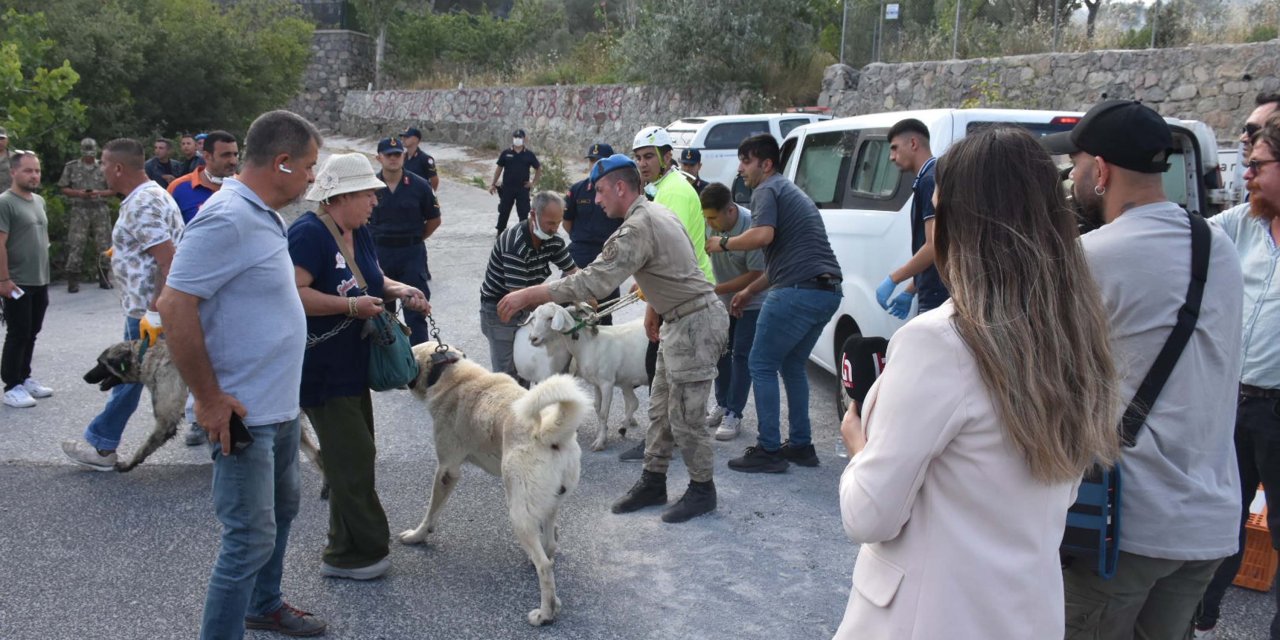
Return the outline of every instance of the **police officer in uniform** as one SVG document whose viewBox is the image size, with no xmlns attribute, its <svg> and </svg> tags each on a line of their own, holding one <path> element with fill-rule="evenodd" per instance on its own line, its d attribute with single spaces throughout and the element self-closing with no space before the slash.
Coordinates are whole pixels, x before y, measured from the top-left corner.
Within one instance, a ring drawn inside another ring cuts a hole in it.
<svg viewBox="0 0 1280 640">
<path fill-rule="evenodd" d="M 98 145 L 93 138 L 84 138 L 81 142 L 81 157 L 66 163 L 58 184 L 64 196 L 69 198 L 66 271 L 68 280 L 67 290 L 70 294 L 78 292 L 85 244 L 92 232 L 97 260 L 101 260 L 105 251 L 111 246 L 111 227 L 109 210 L 105 198 L 115 195 L 106 184 L 98 154 Z M 97 271 L 98 284 L 103 290 L 112 288 L 99 263 Z"/>
<path fill-rule="evenodd" d="M 686 231 L 671 211 L 644 198 L 637 164 L 620 153 L 598 162 L 591 173 L 598 202 L 611 218 L 624 218 L 623 224 L 605 243 L 599 257 L 586 268 L 555 282 L 508 293 L 497 306 L 504 322 L 522 310 L 550 301 L 561 303 L 601 298 L 633 274 L 648 302 L 644 326 L 653 335 L 661 322 L 661 345 L 651 390 L 644 467 L 640 481 L 611 508 L 614 513 L 627 513 L 649 506 L 666 504 L 666 474 L 674 448 L 678 445 L 691 480 L 684 497 L 662 513 L 663 522 L 682 522 L 716 509 L 716 492 L 712 477 L 711 432 L 704 426 L 707 399 L 717 372 L 716 365 L 728 339 L 728 314 L 699 267 Z"/>
<path fill-rule="evenodd" d="M 700 178 L 700 171 L 702 167 L 700 150 L 692 148 L 686 148 L 681 152 L 679 160 L 681 168 L 689 182 L 694 188 L 696 192 L 700 195 L 704 189 L 709 183 Z"/>
<path fill-rule="evenodd" d="M 433 190 L 439 190 L 439 178 L 435 159 L 420 148 L 420 143 L 422 138 L 420 130 L 414 127 L 408 127 L 400 139 L 405 149 L 404 170 L 424 178 L 429 182 Z"/>
<path fill-rule="evenodd" d="M 527 219 L 530 208 L 530 190 L 539 180 L 541 171 L 539 159 L 525 146 L 525 130 L 518 129 L 513 132 L 512 146 L 501 153 L 496 163 L 497 167 L 489 189 L 490 194 L 499 193 L 498 218 L 496 229 L 499 234 L 505 230 L 513 203 L 516 208 L 519 221 L 523 222 Z M 530 169 L 534 170 L 530 180 Z"/>
<path fill-rule="evenodd" d="M 572 259 L 579 268 L 584 268 L 597 258 L 606 240 L 622 225 L 622 220 L 612 218 L 595 202 L 595 190 L 591 179 L 584 179 L 571 186 L 565 197 L 566 202 L 563 225 L 572 241 L 568 248 Z M 588 171 L 594 168 L 599 160 L 614 155 L 611 146 L 604 143 L 595 143 L 587 150 Z M 598 303 L 602 305 L 618 298 L 620 292 L 616 289 Z M 599 324 L 612 325 L 612 316 L 606 316 Z"/>
<path fill-rule="evenodd" d="M 424 241 L 432 235 L 441 223 L 440 207 L 429 182 L 424 178 L 404 170 L 405 147 L 398 138 L 388 138 L 379 141 L 377 158 L 382 168 L 377 177 L 388 186 L 375 192 L 378 202 L 373 210 L 369 224 L 377 250 L 379 263 L 387 277 L 423 291 L 429 301 L 431 294 L 427 281 L 427 252 Z M 423 314 L 406 308 L 404 312 L 405 322 L 411 330 L 410 342 L 414 345 L 427 341 L 429 336 L 426 320 Z M 395 311 L 394 303 L 389 303 L 391 312 Z"/>
</svg>

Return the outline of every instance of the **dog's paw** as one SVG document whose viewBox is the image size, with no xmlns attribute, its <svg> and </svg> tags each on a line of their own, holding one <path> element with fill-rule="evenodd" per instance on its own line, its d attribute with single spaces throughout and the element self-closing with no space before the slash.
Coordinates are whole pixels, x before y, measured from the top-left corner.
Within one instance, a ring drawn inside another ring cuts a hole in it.
<svg viewBox="0 0 1280 640">
<path fill-rule="evenodd" d="M 420 535 L 417 529 L 403 531 L 396 536 L 396 538 L 400 543 L 409 545 L 422 543 L 425 540 L 427 532 L 422 532 Z"/>
<path fill-rule="evenodd" d="M 604 450 L 606 446 L 606 438 L 599 438 L 594 440 L 591 446 L 591 449 L 598 452 Z"/>
<path fill-rule="evenodd" d="M 555 613 L 559 610 L 560 604 L 560 600 L 556 597 L 554 610 L 550 612 L 545 612 L 540 608 L 531 610 L 527 616 L 528 623 L 534 626 L 543 626 L 552 624 L 555 620 Z"/>
</svg>

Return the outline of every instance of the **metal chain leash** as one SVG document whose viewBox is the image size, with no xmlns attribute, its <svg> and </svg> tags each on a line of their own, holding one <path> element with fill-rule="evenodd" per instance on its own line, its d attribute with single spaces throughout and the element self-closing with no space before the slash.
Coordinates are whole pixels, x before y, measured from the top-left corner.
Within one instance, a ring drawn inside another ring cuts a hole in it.
<svg viewBox="0 0 1280 640">
<path fill-rule="evenodd" d="M 442 341 L 440 337 L 440 332 L 432 315 L 429 312 L 425 317 L 429 325 L 429 334 L 433 341 L 437 342 L 437 346 L 435 348 L 435 353 L 446 353 L 450 347 Z"/>
<path fill-rule="evenodd" d="M 319 336 L 308 334 L 307 339 L 306 348 L 309 349 L 322 342 L 335 336 L 349 326 L 354 319 L 353 317 L 348 317 L 329 331 Z"/>
</svg>

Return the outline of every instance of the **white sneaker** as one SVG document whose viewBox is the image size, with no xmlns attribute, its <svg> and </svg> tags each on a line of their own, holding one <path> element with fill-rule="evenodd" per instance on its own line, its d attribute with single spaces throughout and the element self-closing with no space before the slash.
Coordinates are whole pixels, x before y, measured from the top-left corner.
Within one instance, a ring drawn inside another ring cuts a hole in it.
<svg viewBox="0 0 1280 640">
<path fill-rule="evenodd" d="M 193 423 L 183 438 L 187 446 L 197 446 L 203 444 L 207 444 L 209 441 L 207 433 L 204 429 Z"/>
<path fill-rule="evenodd" d="M 741 417 L 731 414 L 724 417 L 723 421 L 715 432 L 714 436 L 716 440 L 726 441 L 736 438 L 739 434 L 741 426 Z"/>
<path fill-rule="evenodd" d="M 91 446 L 87 443 L 75 440 L 64 440 L 61 444 L 64 454 L 75 463 L 88 469 L 105 472 L 115 470 L 117 455 L 114 451 L 106 455 L 101 455 Z"/>
<path fill-rule="evenodd" d="M 20 385 L 5 392 L 3 401 L 5 405 L 16 408 L 28 408 L 37 406 L 36 401 L 24 386 Z"/>
<path fill-rule="evenodd" d="M 710 411 L 709 411 L 705 419 L 705 423 L 707 427 L 715 427 L 721 424 L 721 422 L 725 415 L 726 409 L 725 407 L 717 407 Z"/>
<path fill-rule="evenodd" d="M 321 576 L 355 580 L 370 580 L 382 577 L 389 569 L 391 565 L 389 557 L 385 557 L 366 567 L 348 569 L 336 567 L 322 561 L 321 568 Z"/>
<path fill-rule="evenodd" d="M 53 395 L 54 390 L 41 384 L 33 378 L 28 377 L 21 385 L 29 394 L 32 398 L 46 398 Z"/>
<path fill-rule="evenodd" d="M 1214 628 L 1207 629 L 1201 630 L 1203 629 L 1195 628 L 1193 636 L 1194 640 L 1217 640 L 1216 632 Z"/>
</svg>

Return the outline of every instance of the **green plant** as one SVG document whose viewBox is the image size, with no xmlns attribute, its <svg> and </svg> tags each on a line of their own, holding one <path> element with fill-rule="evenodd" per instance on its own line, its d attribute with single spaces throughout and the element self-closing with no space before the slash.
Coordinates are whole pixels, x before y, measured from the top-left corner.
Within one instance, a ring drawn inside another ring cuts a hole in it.
<svg viewBox="0 0 1280 640">
<path fill-rule="evenodd" d="M 488 179 L 484 176 L 474 175 L 467 180 L 471 185 L 482 190 L 487 190 L 489 187 Z"/>
<path fill-rule="evenodd" d="M 46 36 L 47 24 L 44 14 L 21 15 L 11 9 L 0 17 L 0 123 L 6 127 L 15 147 L 35 149 L 46 167 L 55 166 L 68 152 L 72 139 L 85 122 L 85 106 L 71 94 L 81 77 L 65 59 L 57 63 L 51 52 L 56 44 Z"/>
<path fill-rule="evenodd" d="M 557 155 L 548 155 L 542 162 L 542 169 L 540 178 L 537 186 L 539 190 L 549 190 L 561 194 L 566 193 L 574 181 L 570 177 L 562 160 Z"/>
</svg>

